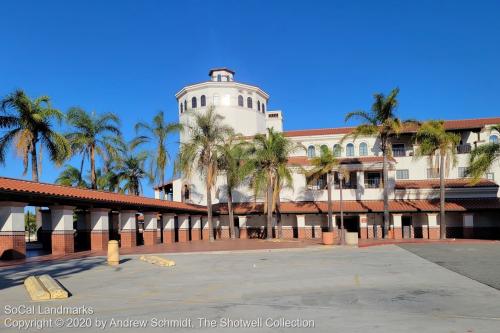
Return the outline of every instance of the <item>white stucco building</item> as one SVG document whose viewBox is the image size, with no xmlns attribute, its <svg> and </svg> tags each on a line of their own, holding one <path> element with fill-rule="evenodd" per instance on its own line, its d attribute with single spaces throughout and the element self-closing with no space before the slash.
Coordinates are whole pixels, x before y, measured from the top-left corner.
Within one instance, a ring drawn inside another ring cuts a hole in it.
<svg viewBox="0 0 500 333">
<path fill-rule="evenodd" d="M 343 195 L 346 226 L 349 230 L 358 232 L 361 238 L 381 237 L 382 206 L 382 156 L 375 137 L 340 140 L 353 129 L 346 127 L 287 131 L 283 129 L 283 116 L 281 111 L 268 109 L 270 95 L 259 87 L 235 81 L 235 72 L 225 67 L 209 71 L 209 80 L 186 86 L 175 94 L 178 104 L 179 121 L 187 125 L 193 112 L 205 112 L 211 105 L 237 133 L 250 137 L 271 127 L 305 147 L 290 158 L 290 166 L 293 170 L 294 185 L 292 189 L 286 189 L 281 192 L 283 232 L 289 237 L 319 237 L 326 226 L 326 200 L 327 196 L 324 180 L 311 185 L 295 165 L 308 166 L 310 158 L 319 153 L 320 146 L 325 145 L 335 152 L 343 165 L 350 170 L 350 180 L 344 183 Z M 498 141 L 500 134 L 490 129 L 491 125 L 500 123 L 500 118 L 454 120 L 444 122 L 447 129 L 461 135 L 461 142 L 458 148 L 458 164 L 449 170 L 446 183 L 448 236 L 453 237 L 467 237 L 474 233 L 478 238 L 498 238 L 500 234 L 500 225 L 494 217 L 500 210 L 498 195 L 498 180 L 500 176 L 500 166 L 495 165 L 476 186 L 470 186 L 464 175 L 470 152 L 474 147 L 492 141 Z M 395 238 L 407 237 L 428 238 L 438 238 L 439 221 L 438 186 L 437 170 L 431 168 L 427 159 L 417 159 L 413 156 L 416 149 L 412 139 L 413 132 L 402 134 L 392 141 L 393 157 L 390 161 L 389 179 L 391 220 Z M 236 218 L 232 223 L 250 235 L 262 234 L 266 219 L 262 214 L 262 198 L 254 198 L 247 186 L 242 186 L 233 193 Z M 155 189 L 156 198 L 206 205 L 204 181 L 197 175 L 176 179 Z M 213 194 L 216 215 L 220 213 L 217 224 L 222 236 L 227 235 L 228 226 L 224 177 L 220 176 Z M 333 193 L 334 213 L 338 220 L 339 204 L 338 179 Z M 190 140 L 184 132 L 180 138 L 181 143 Z"/>
</svg>

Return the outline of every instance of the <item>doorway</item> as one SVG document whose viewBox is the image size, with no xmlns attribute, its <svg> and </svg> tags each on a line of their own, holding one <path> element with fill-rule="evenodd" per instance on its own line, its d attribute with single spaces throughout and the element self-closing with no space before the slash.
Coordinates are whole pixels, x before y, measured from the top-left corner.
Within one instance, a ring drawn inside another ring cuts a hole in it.
<svg viewBox="0 0 500 333">
<path fill-rule="evenodd" d="M 412 218 L 411 216 L 402 216 L 402 238 L 405 239 L 413 238 Z"/>
</svg>

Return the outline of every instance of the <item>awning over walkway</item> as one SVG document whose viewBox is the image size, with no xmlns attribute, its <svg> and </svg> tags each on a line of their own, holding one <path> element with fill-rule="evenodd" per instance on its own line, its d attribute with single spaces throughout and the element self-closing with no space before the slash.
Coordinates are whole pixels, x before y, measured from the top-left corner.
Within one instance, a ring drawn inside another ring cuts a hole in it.
<svg viewBox="0 0 500 333">
<path fill-rule="evenodd" d="M 202 214 L 206 213 L 206 207 L 204 206 L 183 203 L 156 199 L 139 196 L 130 195 L 71 187 L 44 183 L 38 183 L 30 181 L 0 177 L 0 201 L 17 201 L 37 206 L 60 205 L 68 205 L 80 207 L 99 207 L 124 210 L 127 209 L 142 211 L 172 212 L 177 213 L 195 213 Z"/>
<path fill-rule="evenodd" d="M 446 202 L 446 210 L 458 212 L 480 210 L 489 210 L 500 209 L 500 199 L 496 198 L 478 198 L 474 199 L 451 199 Z M 439 200 L 389 200 L 389 210 L 392 212 L 439 212 Z M 282 202 L 280 209 L 281 213 L 288 214 L 310 214 L 327 213 L 328 209 L 327 202 L 321 201 L 314 202 L 310 201 L 302 202 Z M 366 200 L 362 201 L 343 201 L 343 210 L 347 213 L 376 213 L 383 212 L 383 200 Z M 261 214 L 263 211 L 263 203 L 237 203 L 233 205 L 235 214 Z M 227 214 L 227 204 L 218 204 L 215 209 L 221 214 Z M 340 213 L 340 203 L 334 200 L 333 205 L 334 213 Z"/>
</svg>

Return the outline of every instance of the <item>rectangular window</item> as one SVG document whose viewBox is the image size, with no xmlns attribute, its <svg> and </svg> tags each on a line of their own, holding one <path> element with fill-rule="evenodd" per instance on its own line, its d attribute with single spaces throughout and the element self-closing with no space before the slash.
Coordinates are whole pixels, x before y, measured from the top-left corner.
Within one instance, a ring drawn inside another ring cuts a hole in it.
<svg viewBox="0 0 500 333">
<path fill-rule="evenodd" d="M 494 173 L 486 173 L 486 177 L 489 181 L 490 180 L 494 181 Z"/>
<path fill-rule="evenodd" d="M 325 174 L 315 180 L 310 177 L 306 177 L 307 189 L 310 190 L 322 190 L 326 189 L 327 185 L 327 175 Z"/>
<path fill-rule="evenodd" d="M 392 144 L 392 148 L 393 156 L 397 157 L 406 156 L 405 147 L 405 145 L 403 144 Z"/>
<path fill-rule="evenodd" d="M 399 170 L 396 170 L 396 179 L 409 179 L 409 170 L 407 169 L 403 169 Z"/>
<path fill-rule="evenodd" d="M 458 167 L 458 178 L 466 178 L 467 176 L 467 167 Z"/>
<path fill-rule="evenodd" d="M 439 178 L 439 168 L 427 168 L 427 177 L 428 179 L 435 178 Z"/>
</svg>

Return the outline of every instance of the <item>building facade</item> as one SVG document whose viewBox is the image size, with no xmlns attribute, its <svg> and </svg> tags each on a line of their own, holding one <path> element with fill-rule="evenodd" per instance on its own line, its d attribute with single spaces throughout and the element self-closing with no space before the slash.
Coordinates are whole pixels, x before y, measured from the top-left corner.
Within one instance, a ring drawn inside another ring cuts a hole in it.
<svg viewBox="0 0 500 333">
<path fill-rule="evenodd" d="M 331 149 L 338 158 L 342 166 L 349 170 L 349 179 L 343 179 L 343 207 L 346 227 L 349 231 L 358 232 L 359 238 L 376 238 L 382 236 L 383 199 L 382 154 L 376 137 L 344 138 L 352 131 L 352 127 L 327 128 L 321 129 L 283 131 L 283 112 L 268 110 L 269 95 L 259 87 L 235 81 L 235 73 L 226 67 L 209 71 L 209 80 L 184 87 L 175 96 L 178 102 L 179 122 L 189 124 L 195 112 L 205 112 L 211 107 L 224 118 L 224 122 L 234 128 L 235 132 L 247 137 L 266 132 L 266 128 L 273 128 L 303 147 L 288 159 L 293 173 L 293 188 L 284 189 L 281 194 L 281 208 L 284 237 L 320 237 L 327 224 L 327 203 L 326 178 L 311 183 L 300 169 L 310 167 L 310 159 L 317 155 L 323 145 Z M 478 184 L 471 186 L 465 174 L 470 153 L 474 147 L 490 142 L 498 142 L 500 133 L 491 130 L 491 125 L 500 123 L 500 118 L 491 118 L 455 120 L 445 122 L 446 129 L 459 134 L 461 138 L 457 151 L 458 163 L 447 170 L 446 185 L 447 212 L 446 217 L 448 237 L 475 237 L 496 239 L 500 237 L 500 225 L 494 217 L 500 212 L 498 192 L 499 165 L 495 165 Z M 391 141 L 392 155 L 389 162 L 389 193 L 392 231 L 391 238 L 437 238 L 439 234 L 439 173 L 426 158 L 417 159 L 414 155 L 417 147 L 412 139 L 414 132 L 407 131 Z M 238 232 L 245 236 L 258 237 L 264 235 L 265 217 L 262 213 L 263 198 L 254 198 L 252 191 L 244 184 L 232 193 L 235 204 L 235 221 L 228 221 L 226 208 L 227 196 L 224 177 L 220 176 L 214 189 L 215 212 L 218 216 L 217 227 L 221 235 L 227 236 L 229 223 L 234 223 Z M 184 176 L 154 189 L 156 197 L 161 199 L 206 205 L 205 184 L 199 175 L 195 174 L 188 177 Z M 339 218 L 339 181 L 337 176 L 333 192 L 334 210 L 337 225 Z M 189 132 L 183 132 L 180 137 L 181 144 L 189 139 Z"/>
</svg>

